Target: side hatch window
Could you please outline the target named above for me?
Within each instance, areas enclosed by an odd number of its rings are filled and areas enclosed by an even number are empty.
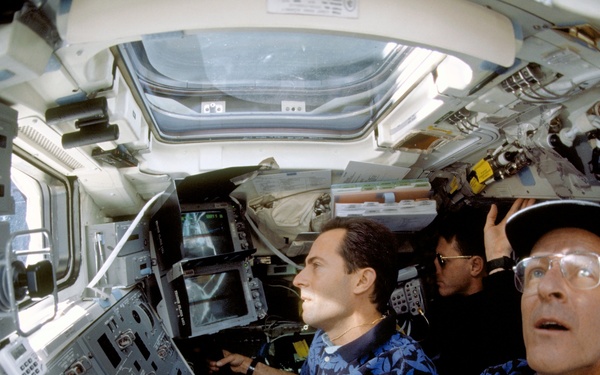
[[[75,256],[73,234],[73,220],[77,219],[73,212],[73,184],[66,178],[43,169],[28,160],[13,153],[10,174],[10,193],[14,205],[0,216],[0,221],[9,223],[3,224],[4,232],[9,231],[11,240],[4,238],[2,242],[2,255],[0,259],[4,259],[7,247],[26,267],[46,259],[51,260],[56,274],[56,278],[59,289],[70,284],[75,277],[77,261]],[[30,301],[28,297],[19,302],[22,307],[26,307]],[[35,231],[44,229],[49,235]]]

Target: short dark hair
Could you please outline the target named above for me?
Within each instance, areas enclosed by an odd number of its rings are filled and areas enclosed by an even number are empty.
[[[337,229],[345,229],[346,233],[340,251],[346,265],[346,272],[351,273],[358,269],[370,267],[375,270],[376,275],[374,293],[369,297],[380,313],[387,313],[389,299],[396,286],[397,274],[397,241],[394,233],[384,225],[369,219],[358,217],[335,217],[323,225],[321,232]]]
[[[439,222],[438,231],[439,236],[443,238],[450,243],[454,239],[458,246],[459,255],[481,256],[486,261],[484,237],[484,228],[486,221],[487,213],[482,208],[463,205],[458,209],[447,211]]]

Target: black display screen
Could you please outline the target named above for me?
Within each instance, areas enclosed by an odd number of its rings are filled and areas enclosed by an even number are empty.
[[[190,314],[193,327],[200,327],[210,324],[230,319],[242,317],[248,314],[248,310],[247,306],[242,282],[240,274],[238,270],[230,270],[217,273],[197,276],[186,278],[185,282],[189,300]]]
[[[181,220],[183,239],[183,244],[184,258],[198,258],[215,256],[234,252],[233,244],[229,227],[227,211],[219,209],[206,210],[190,212],[185,212],[181,214]]]

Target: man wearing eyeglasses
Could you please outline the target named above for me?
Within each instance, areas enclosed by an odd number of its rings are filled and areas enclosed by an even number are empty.
[[[428,344],[424,344],[429,356],[433,358],[440,374],[476,375],[493,364],[501,363],[513,358],[524,357],[525,352],[521,330],[520,297],[514,287],[512,250],[504,233],[504,228],[509,217],[519,210],[532,204],[533,200],[517,199],[502,220],[497,224],[498,208],[493,204],[489,211],[465,205],[460,210],[451,213],[440,221],[435,261],[436,278],[439,295],[433,302],[430,309],[431,333]]]
[[[523,210],[509,219],[506,226],[506,236],[518,256],[522,258],[515,267],[515,285],[522,293],[521,304],[523,332],[528,361],[517,360],[486,370],[483,374],[536,374],[541,375],[550,374],[563,375],[570,374],[587,375],[600,373],[600,260],[600,205],[592,202],[572,200],[543,202]]]

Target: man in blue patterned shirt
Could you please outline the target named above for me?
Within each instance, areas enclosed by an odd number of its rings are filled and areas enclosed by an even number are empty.
[[[302,302],[302,317],[306,323],[318,329],[313,339],[308,357],[301,370],[302,375],[349,374],[384,374],[405,375],[436,374],[435,367],[417,342],[397,330],[395,317],[388,314],[388,301],[396,284],[397,272],[397,245],[394,234],[385,226],[368,219],[355,217],[351,218],[334,218],[324,225],[321,233],[314,243],[305,261],[305,268],[294,278],[294,285],[300,289]],[[286,373],[239,354],[226,353],[225,358],[210,364],[213,371],[228,364],[233,372],[262,375]]]
[[[435,373],[433,366],[420,347],[413,339],[397,331],[395,319],[392,317],[388,317],[357,339],[343,346],[335,346],[324,331],[319,331],[315,336],[309,356],[302,369],[301,374],[431,374]]]

